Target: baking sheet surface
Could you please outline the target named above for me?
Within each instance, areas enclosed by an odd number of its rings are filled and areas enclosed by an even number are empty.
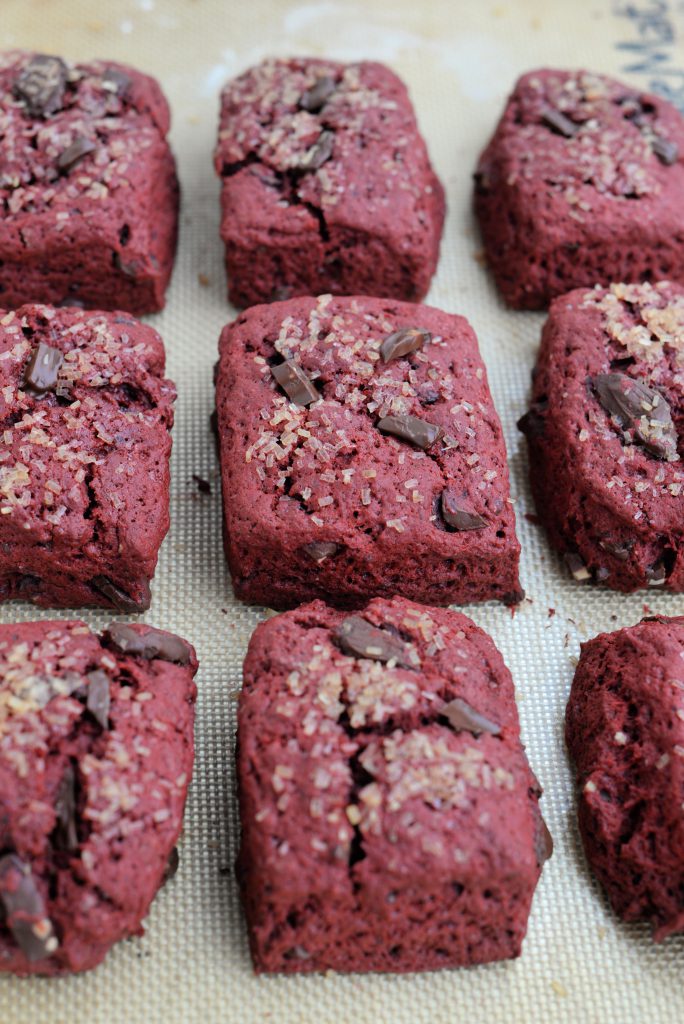
[[[598,632],[637,622],[647,608],[667,615],[684,611],[684,598],[651,591],[628,597],[574,585],[538,528],[524,517],[532,510],[517,419],[523,413],[543,315],[505,311],[477,257],[480,246],[470,212],[470,174],[517,74],[536,66],[585,66],[670,95],[684,110],[684,3],[680,0],[427,0],[287,2],[265,0],[0,0],[0,45],[59,53],[72,60],[106,57],[132,63],[160,78],[173,110],[172,142],[179,162],[183,201],[179,254],[166,312],[150,319],[166,341],[169,373],[179,389],[172,466],[172,529],[162,549],[147,621],[190,638],[200,654],[196,771],[186,815],[179,873],[155,901],[144,936],[121,943],[95,973],[56,981],[0,978],[0,1024],[203,1024],[271,1021],[275,1024],[437,1024],[462,1020],[505,1022],[684,1022],[684,935],[654,947],[645,927],[619,925],[585,866],[575,826],[572,781],[562,739],[563,714],[580,642]],[[523,732],[531,763],[546,791],[542,807],[557,846],[539,884],[522,957],[516,962],[419,976],[338,976],[255,979],[251,972],[232,867],[238,838],[233,766],[235,703],[246,642],[266,610],[238,605],[233,599],[222,555],[219,490],[209,419],[213,404],[212,371],[220,328],[234,315],[226,301],[218,227],[218,185],[211,166],[220,87],[227,78],[269,54],[319,54],[345,60],[378,59],[389,63],[408,83],[438,173],[447,187],[449,209],[439,269],[427,301],[448,311],[466,314],[476,329],[507,439],[522,555],[522,579],[529,598],[514,616],[501,605],[472,606],[464,610],[495,638],[515,679]],[[0,607],[0,621],[73,616],[16,605]],[[85,612],[82,617],[100,629],[111,616]],[[211,482],[212,495],[199,494],[193,473]]]

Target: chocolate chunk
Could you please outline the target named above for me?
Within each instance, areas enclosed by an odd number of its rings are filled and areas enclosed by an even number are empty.
[[[536,439],[544,436],[546,427],[546,423],[544,414],[548,406],[548,402],[534,403],[527,412],[517,421],[517,428],[529,439]]]
[[[430,447],[441,435],[441,427],[410,415],[402,416],[387,416],[379,420],[377,426],[380,431],[406,441],[424,450]]]
[[[668,575],[666,567],[663,561],[659,561],[646,568],[645,574],[648,582],[648,586],[661,586],[665,584]]]
[[[88,710],[98,722],[105,731],[109,728],[110,691],[110,679],[104,671],[98,669],[88,673],[87,677],[89,681],[87,692],[86,705]]]
[[[341,549],[339,544],[332,542],[319,541],[304,545],[303,550],[313,560],[320,563],[327,558],[334,556]]]
[[[150,600],[149,586],[145,581],[143,598],[139,601],[134,599],[106,576],[99,576],[90,581],[90,586],[97,592],[108,599],[117,610],[125,612],[134,612],[143,611],[149,608]]]
[[[47,915],[45,903],[39,891],[29,865],[13,852],[0,857],[0,901],[4,909],[5,923],[17,944],[30,962],[37,962],[51,955],[58,947],[58,941],[54,934],[53,926]]]
[[[124,97],[130,88],[132,81],[129,75],[117,68],[111,67],[105,70],[102,76],[102,84],[104,89],[110,92],[114,93],[120,97]]]
[[[442,518],[447,525],[457,531],[467,531],[483,529],[488,525],[487,520],[478,514],[464,508],[463,504],[451,490],[446,488],[442,491],[440,505]]]
[[[64,173],[70,172],[73,168],[79,164],[84,157],[95,150],[96,146],[94,142],[84,137],[78,136],[71,145],[61,152],[57,159],[57,166],[60,171]]]
[[[306,406],[318,400],[321,396],[312,381],[300,365],[291,360],[287,360],[270,368],[274,378],[295,405]]]
[[[55,803],[56,819],[56,824],[53,837],[53,844],[56,850],[69,852],[78,848],[78,839],[76,823],[76,779],[73,766],[69,763],[66,768],[56,795]]]
[[[568,552],[564,554],[564,560],[574,579],[579,582],[584,582],[591,579],[591,573],[585,564],[583,560],[577,553]]]
[[[27,367],[24,381],[25,386],[39,393],[43,393],[55,387],[64,357],[60,351],[44,343],[40,342],[33,351]]]
[[[386,663],[392,660],[405,667],[409,666],[407,647],[402,640],[386,630],[374,626],[360,616],[350,616],[341,623],[335,635],[338,645],[344,653],[361,658],[366,658]]]
[[[212,492],[210,482],[196,474],[192,474],[192,478],[197,486],[198,490],[201,494],[210,495]]]
[[[22,71],[15,82],[13,90],[15,97],[24,102],[28,114],[32,117],[40,117],[53,114],[61,109],[67,80],[68,70],[64,62],[59,58],[46,55],[36,55]]]
[[[174,847],[170,854],[163,874],[160,887],[165,886],[177,873],[179,866],[180,859],[177,847]]]
[[[311,958],[311,955],[303,946],[297,945],[286,950],[283,954],[284,959],[289,960],[307,960]]]
[[[186,641],[173,634],[168,634],[149,626],[144,626],[142,632],[137,631],[129,625],[114,622],[108,627],[105,634],[112,646],[124,654],[149,660],[160,660],[181,665],[189,665],[191,658],[191,647]]]
[[[336,90],[336,84],[333,78],[327,75],[318,77],[313,86],[306,90],[302,95],[299,101],[299,108],[315,114],[320,111]]]
[[[624,562],[629,560],[632,548],[634,547],[635,541],[633,540],[620,543],[613,542],[606,540],[599,540],[599,546],[608,553],[619,560]]]
[[[540,812],[535,831],[535,851],[537,862],[540,867],[552,856],[554,847],[553,838]]]
[[[431,332],[418,327],[408,327],[394,332],[385,338],[380,348],[380,353],[385,364],[394,359],[400,358],[412,352],[421,350],[425,344],[429,343],[432,337]]]
[[[561,112],[555,108],[547,107],[542,113],[542,122],[553,131],[567,138],[572,138],[576,133],[579,127],[568,118]]]
[[[679,150],[677,144],[668,140],[661,136],[656,135],[653,139],[651,144],[654,153],[661,163],[667,166],[673,165],[677,162],[679,155]]]
[[[139,268],[139,263],[135,260],[127,261],[123,260],[119,252],[114,252],[112,256],[113,264],[124,276],[134,279],[137,279]]]
[[[296,168],[301,171],[313,171],[319,169],[332,156],[334,145],[334,133],[325,129],[320,135],[316,142],[312,145],[302,157]]]
[[[456,698],[445,705],[440,714],[447,718],[450,726],[456,731],[466,731],[477,737],[484,732],[495,736],[500,734],[501,730],[499,725],[486,718],[461,698]]]
[[[651,388],[641,381],[621,373],[596,375],[591,381],[600,403],[610,416],[616,418],[623,429],[634,431],[634,440],[639,442],[655,457],[670,461],[677,457],[677,434],[668,403],[660,392]]]

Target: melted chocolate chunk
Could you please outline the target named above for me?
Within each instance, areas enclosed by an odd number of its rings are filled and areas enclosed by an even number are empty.
[[[629,560],[632,548],[634,547],[635,541],[633,540],[620,543],[604,540],[599,540],[599,546],[608,553],[619,560],[625,562]]]
[[[488,525],[486,520],[478,514],[464,508],[463,504],[451,490],[446,488],[441,492],[440,509],[443,520],[448,526],[457,531],[467,531],[483,529]]]
[[[66,768],[56,795],[55,803],[56,823],[53,838],[53,844],[56,850],[70,852],[78,848],[78,841],[76,811],[76,779],[73,766],[69,763]]]
[[[325,163],[329,160],[332,155],[334,147],[334,133],[325,129],[313,145],[302,157],[297,167],[299,171],[305,172],[318,170]]]
[[[105,731],[109,728],[109,712],[111,700],[110,695],[110,679],[104,671],[98,669],[88,673],[89,686],[87,690],[86,705],[88,710],[98,722]]]
[[[191,658],[191,649],[188,643],[176,635],[168,634],[149,626],[143,626],[143,632],[137,631],[129,625],[118,623],[111,623],[105,634],[111,645],[122,653],[147,660],[160,660],[181,665],[189,665]]]
[[[150,599],[149,587],[145,582],[143,598],[139,601],[134,599],[106,576],[99,576],[90,581],[90,586],[96,591],[108,599],[117,610],[125,612],[131,612],[144,611],[149,607]]]
[[[668,140],[661,136],[655,136],[652,141],[651,145],[654,153],[661,163],[667,166],[673,165],[677,162],[679,155],[679,150],[677,144]]]
[[[366,658],[385,663],[391,660],[405,667],[409,666],[407,647],[402,640],[386,630],[374,626],[360,616],[350,616],[341,623],[335,635],[335,639],[343,652],[358,658]]]
[[[566,552],[563,557],[566,564],[571,574],[576,581],[580,582],[584,582],[591,579],[591,573],[582,559],[578,554],[571,552]]]
[[[527,438],[532,439],[543,437],[545,433],[546,425],[544,413],[548,406],[548,402],[533,404],[527,412],[517,421],[517,427]]]
[[[381,357],[385,363],[404,356],[412,352],[420,350],[431,341],[432,333],[420,327],[407,327],[394,332],[385,338],[380,348]]]
[[[317,541],[308,544],[303,547],[303,551],[313,560],[320,563],[327,558],[332,557],[341,550],[340,545],[334,542]]]
[[[300,365],[291,360],[286,361],[271,367],[271,373],[277,382],[294,404],[302,406],[307,406],[316,401],[321,397],[314,384]]]
[[[444,706],[440,714],[448,720],[449,724],[454,731],[466,731],[477,737],[484,732],[495,736],[500,734],[501,730],[499,725],[486,718],[461,698],[456,698]]]
[[[58,947],[58,941],[54,934],[53,925],[47,916],[46,905],[39,891],[29,865],[13,852],[0,857],[0,898],[5,914],[5,923],[17,944],[30,962],[37,962],[51,955]]]
[[[659,561],[646,568],[645,574],[648,582],[648,586],[654,587],[664,585],[667,579],[667,569],[663,561]]]
[[[576,133],[579,127],[561,112],[555,108],[547,107],[542,114],[542,122],[549,128],[556,133],[568,138],[572,138]]]
[[[177,847],[174,847],[169,856],[161,881],[161,887],[165,886],[168,882],[172,880],[178,871],[180,860]]]
[[[333,78],[327,75],[318,77],[313,86],[306,90],[302,95],[299,101],[299,108],[307,111],[310,113],[318,113],[331,97],[336,90],[336,84]]]
[[[388,416],[380,419],[377,426],[382,433],[389,434],[425,450],[431,446],[441,435],[441,427],[411,415],[402,416]]]
[[[63,173],[68,173],[82,161],[84,157],[93,152],[96,148],[95,142],[79,135],[71,145],[61,152],[57,159],[57,168]]]
[[[661,393],[651,388],[641,381],[621,373],[599,374],[592,378],[591,382],[601,405],[611,417],[615,417],[622,428],[634,432],[634,440],[640,442],[648,452],[658,458],[670,461],[677,456],[677,434],[668,403]]]
[[[57,382],[59,371],[64,359],[63,353],[41,341],[33,351],[27,367],[24,381],[25,386],[38,393],[43,393],[54,388]]]
[[[15,97],[25,104],[26,112],[32,117],[44,117],[55,113],[61,109],[67,80],[68,68],[60,58],[46,55],[36,55],[22,71],[15,82],[13,90]]]
[[[110,92],[114,93],[120,97],[124,97],[130,88],[132,81],[129,75],[117,68],[111,67],[105,70],[102,76],[102,80],[103,88]]]
[[[535,852],[537,861],[540,868],[552,856],[554,847],[553,838],[540,812],[536,825],[535,840]]]

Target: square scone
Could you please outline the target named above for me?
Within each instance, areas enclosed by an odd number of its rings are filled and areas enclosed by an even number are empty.
[[[156,893],[178,862],[173,849],[179,836],[194,756],[193,725],[197,660],[192,646],[175,635],[141,624],[113,623],[101,637],[80,621],[45,621],[0,625],[0,972],[55,975],[84,971],[98,965],[115,942],[143,932],[142,922]]]
[[[684,930],[684,663],[684,617],[657,617],[644,619],[640,624],[598,636],[583,645],[566,712],[566,740],[577,774],[579,825],[588,862],[604,887],[614,911],[626,921],[645,920],[652,925],[655,942]]]
[[[489,144],[481,156],[475,176],[475,210],[479,220],[487,262],[505,302],[516,308],[544,308],[554,297],[578,287],[615,282],[672,279],[684,283],[684,116],[663,98],[590,72],[545,69],[524,74],[518,81]]]
[[[239,307],[296,296],[323,293],[377,295],[415,301],[424,297],[436,267],[445,212],[444,191],[431,166],[405,85],[387,66],[372,62],[346,64],[309,58],[266,61],[229,82],[223,91],[215,166],[222,182],[221,235],[224,241],[230,301]]]
[[[394,598],[373,600],[360,614],[348,615],[317,601],[259,624],[248,647],[238,714],[238,787],[242,832],[238,871],[254,967],[257,972],[364,971],[416,971],[475,964],[519,956],[542,863],[551,853],[553,843],[539,811],[540,790],[521,746],[512,679],[491,639],[462,614]]]
[[[373,298],[333,298],[328,295],[253,307],[224,329],[221,337],[217,384],[218,430],[224,503],[225,545],[237,597],[281,609],[319,596],[343,607],[361,606],[372,596],[401,594],[431,604],[465,603],[493,598],[514,604],[521,596],[518,574],[519,555],[502,430],[492,402],[475,334],[466,320],[429,307]]]
[[[0,306],[12,309],[29,302],[71,304],[100,309],[125,309],[136,314],[161,310],[175,255],[179,193],[174,160],[166,138],[169,127],[169,108],[156,80],[127,66],[103,61],[70,65],[58,57],[13,50],[0,56]]]
[[[627,592],[648,586],[684,593],[684,470],[680,459],[684,448],[684,286],[660,283],[577,290],[553,302],[544,330],[534,379],[531,409],[518,424],[527,436],[531,481],[537,512],[554,547],[562,553],[574,578]]]
[[[51,607],[103,606],[130,612],[150,607],[150,587],[160,545],[169,527],[169,462],[175,388],[164,376],[165,352],[158,332],[123,313],[99,313],[31,304],[0,315],[0,600],[18,598]]]

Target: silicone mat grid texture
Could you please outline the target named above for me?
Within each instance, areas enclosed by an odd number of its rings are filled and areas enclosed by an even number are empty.
[[[628,597],[574,584],[525,513],[533,511],[526,480],[526,458],[514,423],[524,410],[543,315],[505,311],[477,259],[478,240],[470,212],[470,174],[516,75],[533,66],[582,66],[624,76],[640,87],[684,88],[684,6],[680,0],[521,0],[382,0],[288,3],[277,0],[122,0],[0,0],[0,45],[60,53],[71,59],[108,57],[137,65],[159,77],[173,107],[173,139],[183,190],[182,229],[177,263],[165,313],[150,319],[166,341],[169,373],[179,387],[172,465],[172,528],[162,550],[146,621],[186,636],[196,645],[200,659],[196,763],[180,849],[181,870],[155,901],[144,936],[121,943],[95,973],[70,979],[25,981],[0,977],[0,1024],[194,1024],[271,1021],[275,1024],[439,1024],[458,1020],[522,1022],[684,1021],[684,935],[654,947],[645,928],[619,924],[587,870],[575,826],[572,780],[562,738],[563,713],[581,640],[639,620],[645,607],[667,614],[684,611],[684,598],[651,591]],[[348,60],[370,58],[388,61],[408,82],[437,171],[447,187],[449,210],[439,268],[428,301],[469,317],[478,334],[496,404],[505,428],[523,553],[522,578],[529,598],[515,615],[495,604],[465,609],[497,642],[515,678],[524,740],[545,792],[543,809],[557,845],[537,890],[522,958],[516,962],[419,976],[334,976],[257,979],[252,975],[232,868],[238,837],[233,765],[236,696],[248,638],[266,611],[234,602],[222,554],[219,488],[209,418],[213,405],[212,371],[220,329],[234,314],[227,304],[218,231],[218,187],[211,165],[220,86],[227,78],[268,54],[321,54]],[[69,616],[16,605],[0,607],[0,621]],[[212,496],[199,495],[192,474],[211,480]],[[84,612],[87,622],[102,628],[112,616]]]

